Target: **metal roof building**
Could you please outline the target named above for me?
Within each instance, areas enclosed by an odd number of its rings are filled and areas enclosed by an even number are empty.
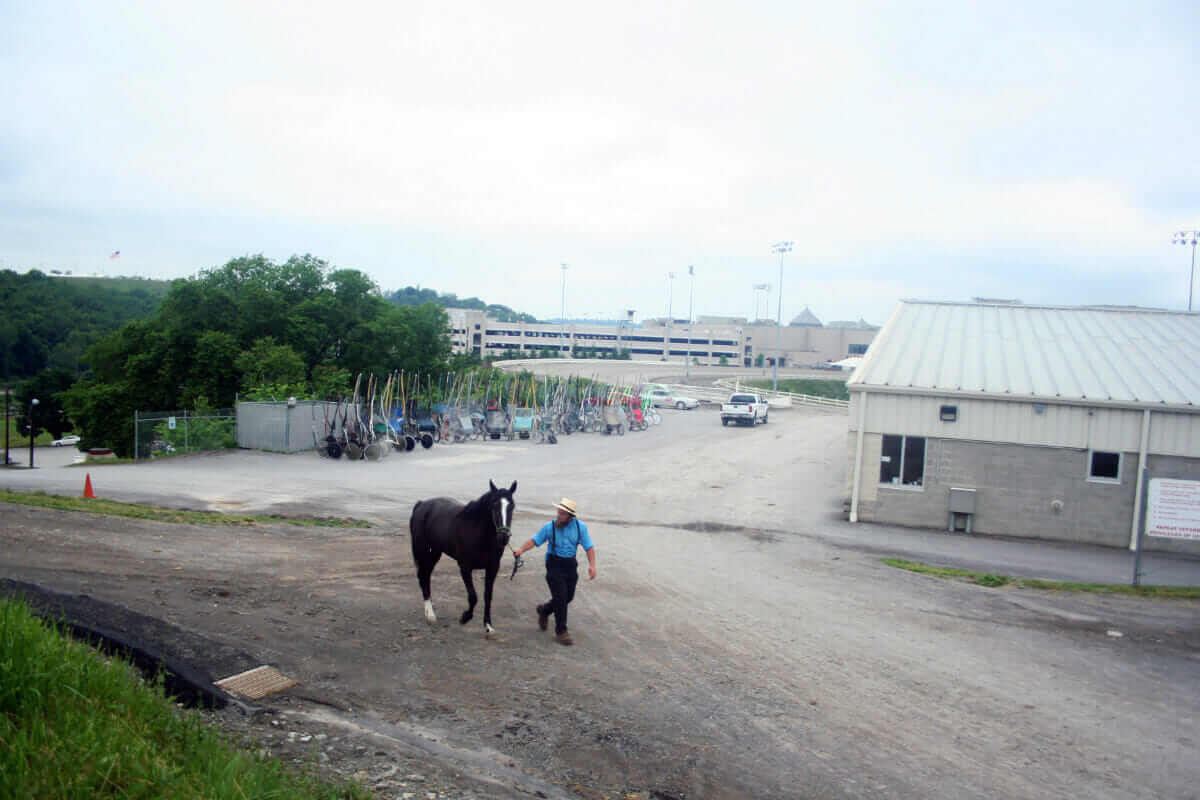
[[[1000,303],[954,303],[903,301],[876,338],[850,381],[850,518],[927,526],[969,527],[973,531],[1131,546],[1141,509],[1143,473],[1184,478],[1200,477],[1200,315],[1122,307],[1050,307]],[[1146,547],[1195,550],[1197,542],[1155,541]]]

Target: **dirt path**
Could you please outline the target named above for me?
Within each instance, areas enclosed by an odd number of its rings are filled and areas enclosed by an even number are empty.
[[[332,464],[309,457],[245,454],[92,472],[109,496],[151,498],[177,505],[359,514],[379,523],[371,530],[174,526],[0,506],[1,576],[114,603],[187,632],[174,638],[215,678],[266,662],[303,681],[302,687],[267,701],[278,714],[253,721],[227,720],[278,754],[313,753],[331,768],[362,777],[386,796],[495,797],[548,796],[698,798],[773,797],[1187,797],[1200,785],[1200,766],[1194,758],[1200,643],[1197,604],[1049,595],[947,583],[887,568],[872,554],[822,540],[811,528],[836,514],[843,478],[845,419],[798,409],[755,429],[723,429],[712,412],[676,412],[647,433],[576,437],[558,446],[461,444],[378,464]],[[405,527],[410,503],[433,494],[474,497],[488,481],[520,481],[515,531],[523,539],[549,516],[549,504],[564,493],[578,499],[599,546],[600,579],[582,583],[570,617],[576,647],[560,647],[536,627],[533,608],[546,592],[536,558],[513,581],[498,581],[494,617],[501,636],[486,641],[480,619],[458,626],[465,597],[454,566],[443,562],[433,576],[438,626],[424,623]],[[171,628],[156,632],[171,647]]]

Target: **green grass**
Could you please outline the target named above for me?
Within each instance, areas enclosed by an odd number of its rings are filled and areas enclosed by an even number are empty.
[[[336,785],[286,771],[280,762],[241,751],[193,711],[180,710],[163,694],[160,682],[144,682],[124,660],[103,658],[96,651],[61,634],[56,627],[34,617],[22,602],[0,598],[0,798],[60,799],[113,798],[136,800],[143,798],[367,798],[370,794],[355,784]]]
[[[1012,586],[1018,588],[1046,590],[1130,595],[1184,599],[1200,599],[1200,587],[1172,586],[1142,586],[1134,587],[1130,585],[1086,583],[1019,578],[991,573],[983,573],[962,569],[934,566],[898,558],[882,558],[883,563],[897,568],[941,578],[959,580],[989,587]]]
[[[808,395],[843,400],[849,400],[849,394],[845,381],[849,376],[848,372],[845,378],[838,380],[802,378],[779,379],[778,384],[779,390],[791,393]],[[766,390],[772,389],[772,379],[754,379],[741,382],[743,386]]]
[[[200,524],[237,526],[261,523],[281,523],[299,526],[349,528],[367,528],[371,525],[363,520],[348,518],[299,518],[268,515],[236,515],[213,512],[173,509],[140,504],[126,503],[100,498],[88,498],[53,495],[42,492],[16,492],[6,489],[0,489],[0,501],[67,511],[73,511],[184,524]]]

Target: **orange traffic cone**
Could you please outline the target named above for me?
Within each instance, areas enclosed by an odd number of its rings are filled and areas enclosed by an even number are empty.
[[[90,478],[90,473],[87,473],[85,480],[85,484],[83,494],[83,498],[95,498],[95,496]]]

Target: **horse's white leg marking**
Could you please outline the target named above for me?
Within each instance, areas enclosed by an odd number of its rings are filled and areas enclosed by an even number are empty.
[[[486,630],[485,635],[487,638],[491,638],[496,632],[491,624],[486,624],[485,626]]]
[[[424,600],[424,612],[427,623],[431,625],[436,624],[437,619],[433,609],[433,605],[431,600]]]

